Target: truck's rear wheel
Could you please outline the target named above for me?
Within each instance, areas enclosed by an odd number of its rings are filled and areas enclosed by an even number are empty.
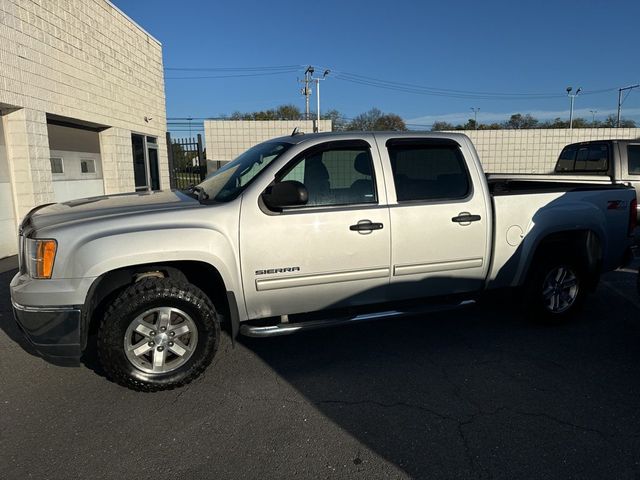
[[[581,307],[587,290],[586,271],[579,261],[567,256],[556,255],[539,260],[532,268],[525,289],[525,306],[528,317],[535,321],[548,324],[559,323],[572,317]]]
[[[132,389],[142,391],[154,391],[175,388],[190,382],[204,371],[211,362],[218,347],[220,332],[219,322],[215,309],[206,295],[192,284],[167,278],[152,278],[140,281],[124,290],[107,310],[100,326],[98,337],[98,351],[100,362],[107,376],[118,383]]]

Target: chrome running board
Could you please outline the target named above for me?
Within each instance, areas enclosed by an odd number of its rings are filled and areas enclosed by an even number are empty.
[[[291,334],[296,332],[337,326],[368,321],[398,317],[456,309],[466,307],[477,303],[473,300],[467,300],[454,304],[426,305],[418,308],[414,307],[406,310],[392,310],[380,312],[360,314],[352,317],[327,319],[297,322],[283,323],[267,326],[256,326],[245,324],[241,324],[240,329],[240,333],[246,336],[253,337],[268,337]]]

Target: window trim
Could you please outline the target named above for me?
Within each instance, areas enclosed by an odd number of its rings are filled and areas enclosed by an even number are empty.
[[[297,154],[290,160],[275,174],[274,179],[263,191],[259,196],[261,208],[265,213],[276,215],[298,213],[302,213],[312,211],[330,211],[354,207],[358,208],[379,206],[379,198],[375,164],[371,146],[369,142],[359,139],[351,140],[337,140],[316,144]],[[347,203],[324,205],[306,205],[283,208],[281,212],[269,210],[266,205],[262,208],[263,202],[261,201],[262,195],[266,189],[281,181],[286,175],[296,167],[300,160],[318,153],[334,150],[366,150],[371,161],[372,173],[372,183],[374,191],[375,200],[371,202],[355,203]]]
[[[54,175],[63,175],[65,174],[64,159],[63,157],[50,157],[50,161],[55,159],[57,160],[59,159],[61,163],[62,171],[60,172],[53,172],[53,165],[51,165],[51,174]]]
[[[385,144],[389,161],[390,170],[393,183],[396,206],[413,205],[428,205],[458,203],[463,203],[468,201],[475,195],[475,186],[469,167],[467,160],[462,151],[460,144],[454,140],[449,139],[431,138],[422,139],[418,138],[399,139],[389,139]],[[458,197],[443,197],[428,199],[399,200],[393,165],[391,159],[390,149],[397,146],[434,147],[440,147],[455,148],[461,159],[463,170],[466,175],[468,182],[468,190],[466,195]]]

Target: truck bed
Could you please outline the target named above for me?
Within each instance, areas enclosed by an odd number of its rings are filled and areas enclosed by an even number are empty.
[[[490,193],[495,196],[540,193],[547,193],[577,191],[621,189],[627,188],[626,185],[613,183],[610,177],[606,176],[588,176],[584,175],[576,176],[571,176],[528,174],[519,174],[515,175],[505,174],[488,174],[486,175]]]

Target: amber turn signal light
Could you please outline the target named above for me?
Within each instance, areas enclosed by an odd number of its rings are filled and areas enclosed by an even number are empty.
[[[54,240],[48,239],[50,240],[36,240],[35,273],[34,278],[49,279],[52,275],[57,246],[57,242]]]

